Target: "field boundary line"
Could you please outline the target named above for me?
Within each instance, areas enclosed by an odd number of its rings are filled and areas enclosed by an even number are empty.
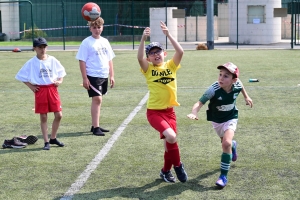
[[[95,157],[87,166],[85,170],[81,173],[77,179],[71,186],[68,190],[60,200],[69,200],[73,198],[73,197],[84,185],[93,171],[94,171],[104,158],[110,150],[115,142],[116,142],[118,138],[127,126],[132,120],[135,116],[140,110],[145,103],[146,103],[149,96],[149,92],[147,92],[147,93],[139,103],[134,109],[122,123],[107,142],[100,151]]]

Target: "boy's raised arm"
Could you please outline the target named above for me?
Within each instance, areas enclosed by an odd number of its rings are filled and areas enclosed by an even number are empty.
[[[178,66],[180,64],[184,51],[180,44],[176,41],[172,35],[170,34],[168,29],[164,22],[161,21],[160,24],[161,28],[163,32],[167,37],[170,41],[175,50],[175,53],[173,57],[173,60],[176,66]]]
[[[148,27],[146,27],[141,38],[140,44],[138,50],[137,57],[140,67],[144,70],[142,71],[146,72],[148,68],[148,62],[144,57],[145,42],[148,36],[150,36],[150,28]]]

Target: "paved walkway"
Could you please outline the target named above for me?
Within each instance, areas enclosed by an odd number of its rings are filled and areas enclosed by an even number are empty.
[[[238,44],[240,45],[229,43],[228,37],[219,37],[218,40],[214,40],[214,49],[217,50],[227,50],[248,49],[292,49],[290,40],[281,40],[281,42],[272,44],[264,45],[254,45]],[[64,51],[62,50],[71,51],[77,51],[79,47],[78,45],[76,46],[65,46],[65,50],[62,44],[59,46],[50,46],[48,47],[48,51]],[[200,43],[206,43],[205,41],[201,42],[196,41],[194,42],[180,42],[180,43],[184,49],[185,50],[196,50],[196,46]],[[138,49],[138,45],[134,44],[136,45],[130,44],[132,45],[112,45],[113,50],[136,50]],[[16,47],[1,47],[0,45],[0,51],[11,51]],[[29,51],[33,48],[29,46],[17,47],[19,48],[23,51]],[[293,45],[293,49],[300,49],[300,45]],[[167,45],[167,49],[173,49],[172,45]]]

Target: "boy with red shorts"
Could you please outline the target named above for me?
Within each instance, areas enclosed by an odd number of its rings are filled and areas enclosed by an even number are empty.
[[[188,177],[183,164],[180,159],[180,153],[177,141],[177,129],[176,116],[173,106],[179,106],[177,99],[177,84],[176,71],[180,68],[180,64],[184,51],[180,45],[169,32],[167,27],[162,21],[160,24],[162,31],[167,37],[175,49],[175,53],[172,59],[165,62],[164,59],[167,55],[160,43],[156,42],[151,43],[145,47],[145,42],[148,36],[150,36],[150,28],[148,27],[144,30],[138,51],[137,58],[141,68],[140,69],[146,79],[150,93],[147,105],[147,118],[151,126],[160,133],[160,138],[164,140],[164,145],[165,149],[164,156],[164,165],[160,172],[160,176],[164,181],[172,183],[176,180],[171,171],[172,165],[180,182],[187,182]],[[144,47],[146,51],[146,58],[144,58]]]
[[[65,69],[57,59],[50,55],[46,54],[47,48],[47,42],[44,38],[40,37],[34,39],[33,44],[33,50],[36,51],[36,56],[27,61],[17,74],[15,78],[25,84],[34,92],[35,96],[35,113],[39,113],[40,115],[41,128],[45,144],[43,150],[50,150],[50,144],[55,144],[63,148],[64,144],[56,139],[57,133],[60,123],[62,116],[62,108],[59,94],[57,88],[63,81],[63,78],[66,74]],[[48,140],[48,136],[47,113],[54,112],[54,119],[52,125],[52,130],[49,142]]]

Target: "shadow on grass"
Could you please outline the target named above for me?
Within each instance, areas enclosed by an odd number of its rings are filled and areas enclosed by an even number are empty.
[[[59,133],[57,134],[57,138],[61,138],[74,137],[83,136],[90,135],[94,135],[90,132],[88,131],[84,132],[75,132],[63,133]]]
[[[0,151],[0,155],[3,154],[10,153],[8,154],[14,153],[18,153],[23,152],[21,153],[28,152],[36,151],[40,151],[42,150],[42,146],[38,148],[19,148],[21,149],[9,148],[1,149]]]
[[[38,151],[49,151],[47,150],[43,150],[44,145],[42,143],[41,145],[35,144],[36,147],[37,145],[40,147],[33,148],[29,146],[30,147],[20,148],[19,149],[13,148],[9,148],[1,149],[0,151],[0,155],[3,154],[10,153],[8,154],[14,153],[18,153],[22,152],[22,153]],[[56,148],[63,148],[65,147],[60,147],[56,145],[50,145],[50,150]]]
[[[212,171],[201,175],[193,179],[189,179],[186,183],[180,183],[179,181],[176,183],[166,183],[161,179],[157,179],[151,183],[145,185],[141,187],[121,187],[112,189],[102,190],[95,192],[86,193],[82,194],[75,194],[72,199],[90,199],[88,200],[107,198],[125,198],[148,199],[166,199],[173,196],[179,195],[183,192],[187,190],[191,190],[197,192],[203,192],[211,190],[219,190],[219,188],[215,186],[207,187],[204,186],[199,183],[201,180],[206,178],[217,173],[219,173],[220,169],[216,169]],[[62,197],[53,199],[58,200]],[[164,184],[163,186],[159,186],[160,184]],[[99,183],[100,188],[102,183]],[[65,197],[66,199],[69,197]]]

